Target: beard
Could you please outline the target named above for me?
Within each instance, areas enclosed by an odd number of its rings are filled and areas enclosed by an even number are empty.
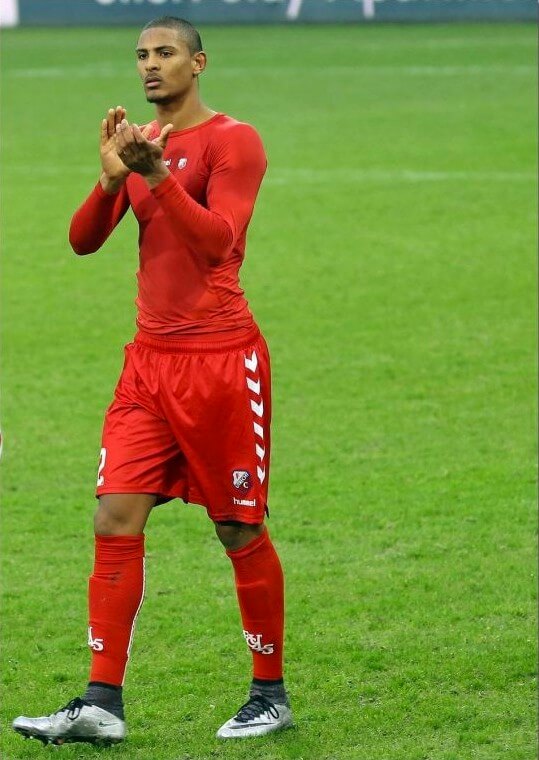
[[[172,102],[173,98],[168,95],[160,95],[156,93],[147,93],[146,98],[147,102],[155,104],[167,104]]]

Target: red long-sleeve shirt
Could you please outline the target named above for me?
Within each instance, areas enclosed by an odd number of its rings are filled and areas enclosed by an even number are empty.
[[[72,218],[69,236],[71,245],[76,253],[83,255],[98,250],[131,206],[139,224],[139,257],[137,309],[137,325],[141,331],[159,336],[198,337],[207,340],[241,334],[253,328],[253,319],[239,284],[239,272],[245,253],[246,232],[266,166],[266,157],[260,138],[254,128],[222,114],[217,114],[209,120],[192,128],[170,133],[163,157],[171,175],[151,190],[140,175],[132,172],[118,194],[105,194],[99,182]],[[160,132],[155,124],[155,136]]]

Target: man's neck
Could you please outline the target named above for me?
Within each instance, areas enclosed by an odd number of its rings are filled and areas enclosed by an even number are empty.
[[[156,120],[161,128],[168,124],[172,123],[175,131],[177,131],[193,127],[206,121],[217,113],[206,106],[198,99],[187,98],[180,102],[176,101],[165,104],[156,104]]]

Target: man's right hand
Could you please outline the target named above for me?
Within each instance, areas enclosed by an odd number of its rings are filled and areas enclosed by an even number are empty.
[[[101,185],[104,191],[110,194],[118,192],[130,172],[129,168],[122,162],[117,153],[115,137],[116,131],[116,126],[122,122],[126,115],[126,111],[122,106],[117,106],[116,109],[109,109],[106,118],[102,120],[101,126],[100,149],[101,162],[103,171],[100,180]]]

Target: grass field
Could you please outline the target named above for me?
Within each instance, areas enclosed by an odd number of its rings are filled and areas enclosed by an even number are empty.
[[[91,516],[102,416],[122,364],[122,346],[133,334],[136,256],[136,224],[126,219],[99,255],[78,259],[69,251],[65,233],[72,212],[97,179],[97,129],[105,108],[121,103],[138,122],[151,117],[136,78],[133,52],[137,30],[19,30],[3,34],[3,368],[3,557],[1,758],[124,758],[128,760],[477,760],[531,760],[536,757],[535,726],[536,629],[535,624],[535,30],[523,25],[388,26],[363,27],[209,28],[202,31],[212,61],[202,83],[206,102],[258,126],[271,162],[252,226],[242,281],[273,353],[275,407],[271,528],[288,576],[287,679],[298,727],[264,741],[224,744],[214,738],[215,729],[244,701],[251,658],[242,643],[230,569],[203,510],[174,503],[158,510],[148,525],[148,586],[125,688],[130,734],[127,743],[104,751],[80,745],[44,749],[13,734],[8,726],[15,715],[49,713],[81,692],[87,673],[85,589],[93,554]]]

